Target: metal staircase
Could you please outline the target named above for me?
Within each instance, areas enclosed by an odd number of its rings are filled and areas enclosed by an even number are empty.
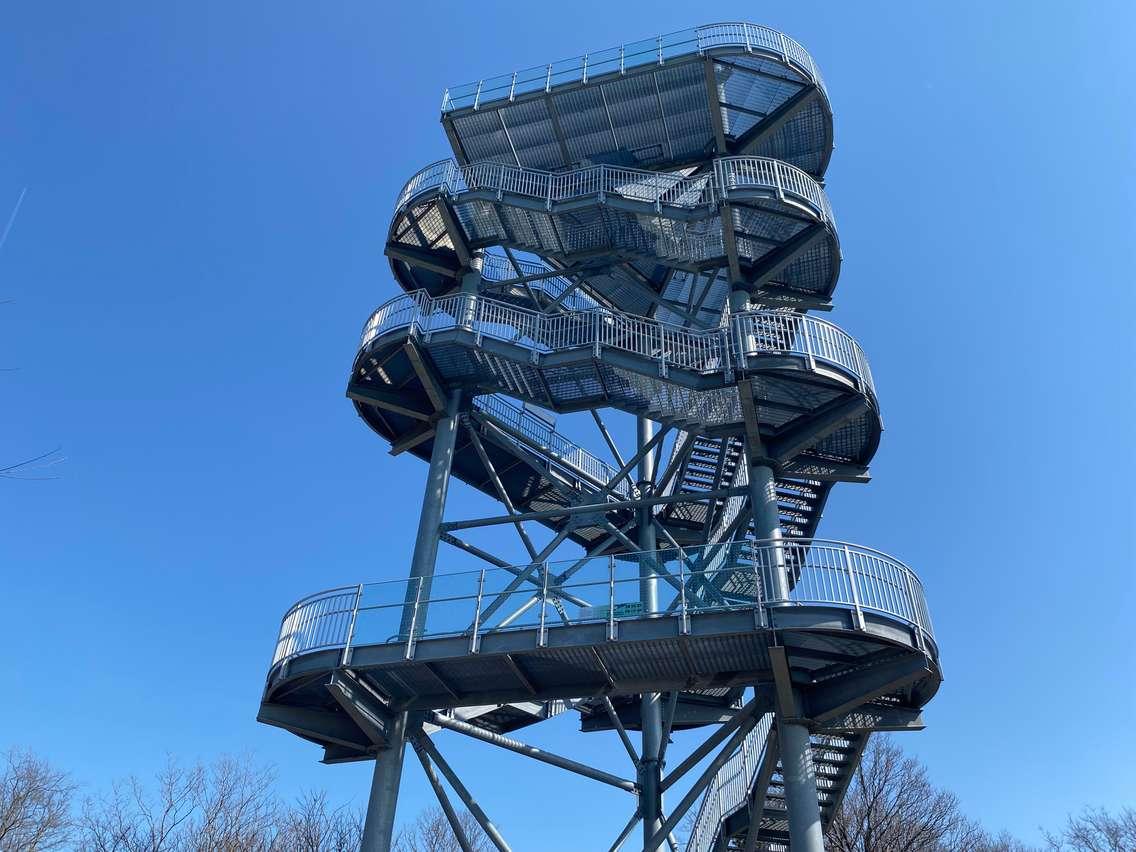
[[[453,154],[412,175],[396,197],[383,248],[402,294],[377,307],[365,325],[346,391],[360,418],[398,454],[407,452],[429,463],[421,517],[408,579],[341,587],[300,600],[284,617],[258,718],[322,745],[325,761],[376,760],[364,849],[388,850],[405,745],[412,744],[464,849],[469,846],[438,775],[439,771],[498,850],[510,848],[439,751],[443,729],[484,741],[635,794],[637,805],[614,850],[642,823],[643,850],[661,849],[686,811],[700,804],[688,850],[817,850],[872,731],[920,728],[919,711],[939,687],[938,653],[919,581],[906,565],[869,548],[815,538],[833,484],[865,481],[882,432],[879,398],[866,356],[851,335],[808,312],[829,310],[843,259],[823,177],[832,152],[832,110],[813,57],[790,37],[750,23],[705,25],[447,89],[440,118]],[[615,731],[636,770],[632,781],[520,743],[506,735],[566,712],[578,713],[582,731]],[[501,503],[501,515],[446,521],[446,494],[452,477]],[[670,732],[698,728],[713,733],[675,767],[665,759]],[[475,536],[489,526],[516,529],[521,555],[505,559]],[[438,570],[439,549],[458,549],[488,568],[461,574]],[[712,753],[711,763],[667,812],[662,793]],[[635,419],[635,446],[620,448],[600,411]],[[557,425],[556,417],[590,412],[603,442]],[[542,545],[528,532],[543,526]]]

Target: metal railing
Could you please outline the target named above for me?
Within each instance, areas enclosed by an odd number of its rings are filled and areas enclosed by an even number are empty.
[[[918,648],[934,646],[933,631],[920,580],[908,566],[876,550],[842,542],[812,539],[756,541],[551,562],[366,584],[329,590],[301,600],[285,614],[273,658],[274,665],[303,653],[339,648],[346,663],[352,647],[381,644],[403,646],[406,659],[413,658],[415,642],[428,637],[461,636],[468,638],[470,653],[476,653],[482,636],[503,630],[536,629],[536,645],[543,645],[550,626],[606,622],[610,640],[618,640],[618,622],[648,618],[675,618],[685,634],[692,614],[722,610],[755,609],[759,623],[768,624],[770,607],[811,605],[851,610],[854,625],[862,629],[867,611],[910,626]],[[640,603],[641,569],[645,563],[659,577],[659,605],[651,612]]]
[[[422,290],[397,296],[375,310],[363,328],[361,347],[386,334],[409,329],[427,340],[435,332],[463,327],[476,335],[478,341],[487,336],[527,349],[535,363],[541,354],[589,347],[598,358],[603,349],[622,350],[656,363],[659,374],[665,376],[672,367],[704,374],[723,373],[730,377],[736,369],[745,370],[751,357],[773,354],[785,354],[801,358],[811,370],[819,362],[836,367],[851,377],[861,390],[875,397],[875,388],[867,360],[858,342],[838,327],[814,316],[775,311],[758,311],[731,315],[726,326],[705,330],[691,329],[660,321],[599,309],[550,315],[471,294],[456,294],[433,298]]]
[[[756,156],[715,158],[712,171],[691,176],[601,164],[563,172],[552,172],[500,163],[475,163],[463,166],[451,159],[438,161],[427,166],[409,179],[396,198],[396,216],[410,202],[427,192],[440,192],[451,197],[468,192],[487,192],[542,201],[549,210],[557,202],[593,197],[602,203],[608,196],[654,205],[661,211],[663,207],[690,209],[716,204],[741,191],[757,189],[775,193],[779,198],[794,200],[808,208],[821,220],[835,226],[830,201],[817,181],[801,169],[776,159]]]
[[[618,469],[600,459],[556,431],[551,425],[500,395],[493,394],[476,397],[472,407],[509,432],[521,436],[543,451],[548,458],[577,472],[594,484],[605,485],[615,477]],[[612,492],[625,498],[628,493],[626,481],[622,480],[612,488]]]
[[[477,109],[491,102],[514,99],[521,95],[537,92],[549,92],[553,87],[567,83],[583,83],[600,76],[625,73],[630,70],[704,54],[708,50],[736,49],[740,51],[770,55],[791,66],[827,94],[824,82],[812,57],[798,42],[776,30],[746,22],[724,22],[690,28],[548,64],[536,66],[448,88],[444,91],[441,108],[443,113],[466,108]]]
[[[709,784],[704,795],[686,846],[688,852],[711,849],[713,841],[723,819],[739,809],[747,801],[750,785],[764,758],[769,734],[774,720],[774,714],[768,711],[743,740],[741,748],[728,759]]]
[[[536,276],[551,272],[550,268],[540,263],[523,260],[515,260],[496,254],[486,254],[483,259],[482,278],[489,286],[524,276]],[[573,282],[563,276],[541,277],[515,286],[522,288],[526,287],[541,291],[553,300],[560,299],[560,303],[566,310],[573,311],[589,310],[597,307],[597,302],[586,294],[578,290],[564,296],[565,291],[571,287]]]

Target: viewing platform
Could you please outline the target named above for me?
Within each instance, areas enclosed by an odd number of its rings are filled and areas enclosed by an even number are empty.
[[[812,540],[719,545],[536,564],[344,587],[315,594],[294,605],[284,617],[267,680],[261,719],[282,725],[307,714],[307,728],[295,732],[333,746],[350,723],[328,693],[327,680],[337,669],[348,668],[384,710],[447,708],[587,696],[632,694],[646,689],[687,689],[770,683],[782,651],[793,681],[805,697],[804,714],[822,723],[879,698],[891,709],[919,710],[939,685],[938,651],[920,580],[908,566],[873,549],[841,542]],[[640,598],[640,568],[647,563],[658,573],[662,591],[656,611],[645,611]],[[340,736],[318,737],[320,713],[327,730]]]
[[[775,30],[750,23],[734,22],[700,26],[448,88],[442,99],[442,122],[455,153],[462,162],[494,161],[545,169],[570,168],[588,159],[665,170],[700,162],[710,150],[720,155],[750,153],[781,158],[818,176],[824,174],[832,149],[832,114],[825,85],[814,60],[798,42]]]

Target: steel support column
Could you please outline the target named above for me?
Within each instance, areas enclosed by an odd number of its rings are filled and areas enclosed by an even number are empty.
[[[361,852],[389,852],[393,840],[394,821],[401,778],[406,741],[406,730],[408,723],[408,713],[402,712],[395,716],[390,726],[389,747],[379,751],[376,760],[360,848]]]
[[[824,848],[821,817],[817,794],[817,786],[808,729],[804,725],[781,718],[779,726],[779,735],[786,805],[788,812],[790,846],[794,852],[823,852]]]
[[[420,632],[425,622],[426,606],[420,602],[428,601],[432,577],[434,573],[439,543],[440,528],[443,518],[455,446],[462,395],[461,390],[452,390],[449,395],[444,414],[435,427],[434,440],[413,555],[400,634],[409,637],[411,622],[416,624],[415,630]]]
[[[439,543],[439,528],[443,518],[457,431],[458,418],[462,397],[461,390],[450,391],[444,415],[437,423],[417,535],[412,560],[400,632],[409,641],[423,629],[427,612],[431,580],[434,573]],[[368,805],[361,848],[361,852],[390,852],[405,749],[408,715],[405,711],[395,715],[390,727],[389,747],[378,754]]]
[[[638,777],[640,788],[640,805],[645,845],[662,827],[662,803],[660,755],[662,727],[662,707],[660,693],[644,693],[641,697],[641,726],[642,736]],[[656,529],[653,521],[654,509],[650,506],[642,506],[638,511],[638,544],[640,549],[653,555],[640,557],[640,600],[645,615],[659,612],[658,587],[658,574],[654,553],[657,549]],[[656,451],[652,449],[642,455],[638,467],[638,485],[641,495],[652,493],[654,488]],[[637,421],[637,449],[641,452],[650,445],[654,436],[654,422],[641,416]]]
[[[823,852],[823,833],[808,729],[796,719],[796,708],[778,706],[778,720],[791,848],[796,852]],[[790,590],[784,551],[779,547],[782,537],[776,491],[775,474],[758,431],[756,411],[744,411],[746,422],[746,444],[750,492],[756,538],[771,543],[765,552],[758,550],[764,582],[768,587],[763,590],[766,600],[781,602],[788,600]],[[732,289],[729,299],[731,313],[745,311],[749,297],[743,289]],[[743,407],[747,395],[752,405],[752,394],[743,394]]]

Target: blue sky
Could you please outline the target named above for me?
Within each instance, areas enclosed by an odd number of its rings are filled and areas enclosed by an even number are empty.
[[[1134,121],[1131,5],[1118,3],[719,3],[429,4],[254,2],[5,4],[0,32],[0,215],[28,191],[0,264],[0,364],[0,438],[0,461],[14,461],[61,444],[67,458],[56,481],[0,482],[1,746],[28,745],[72,771],[90,792],[129,772],[150,773],[169,752],[191,760],[246,749],[278,765],[284,792],[326,786],[338,799],[364,801],[371,766],[320,767],[317,748],[253,721],[279,618],[292,600],[324,587],[406,574],[425,465],[387,450],[356,418],[343,392],[359,329],[371,308],[397,293],[381,248],[394,195],[413,170],[448,153],[437,112],[443,86],[715,20],[749,20],[782,29],[806,45],[824,71],[835,107],[837,148],[827,177],[846,261],[831,318],[858,337],[872,361],[887,427],[869,486],[837,486],[819,533],[880,548],[908,561],[925,580],[947,679],[926,713],[928,730],[902,739],[978,818],[1027,838],[1085,804],[1116,806],[1136,800],[1133,782],[1133,402]],[[629,797],[448,735],[442,745],[516,848],[589,849],[614,836],[634,806]],[[527,738],[627,772],[614,735],[580,735],[563,719],[525,733]],[[431,795],[417,767],[408,767],[400,816],[411,817]],[[496,509],[460,484],[452,491],[451,518]],[[521,558],[515,536],[499,546]],[[560,810],[535,816],[554,795]]]

